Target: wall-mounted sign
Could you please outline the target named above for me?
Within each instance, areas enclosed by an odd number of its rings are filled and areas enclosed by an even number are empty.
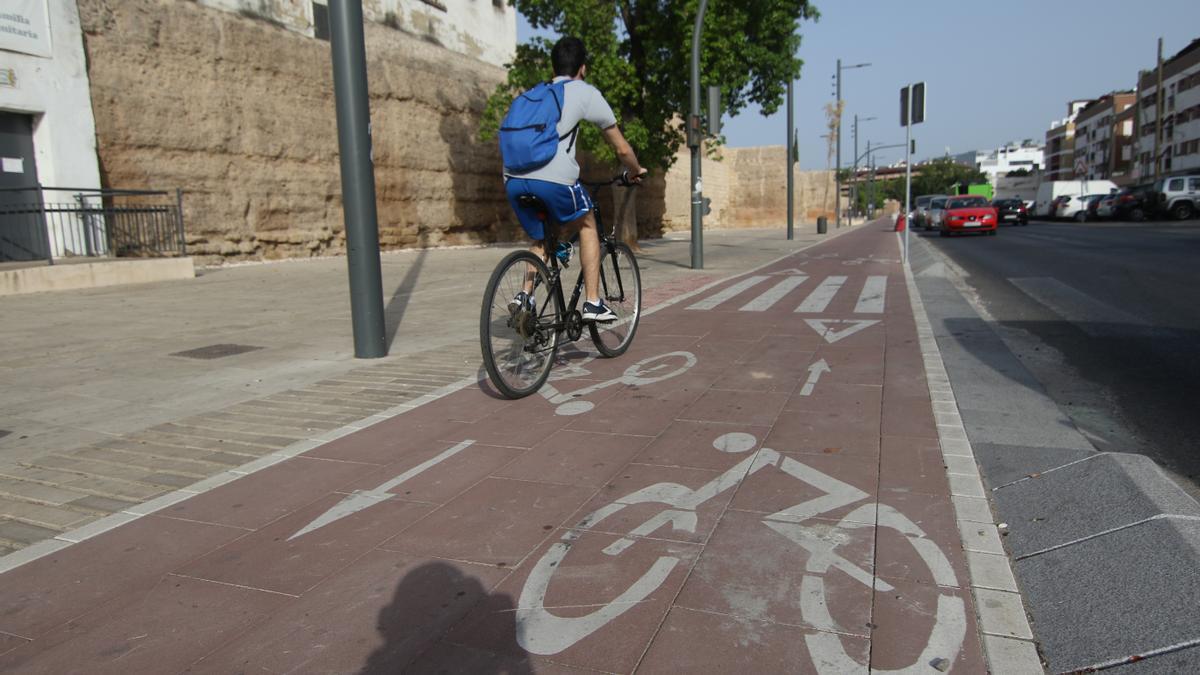
[[[0,9],[0,49],[47,57],[51,56],[50,36],[46,10],[46,0],[5,0]]]

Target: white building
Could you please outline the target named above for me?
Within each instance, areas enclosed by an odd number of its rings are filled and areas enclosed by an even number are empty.
[[[1158,176],[1188,173],[1200,173],[1200,37],[1163,63],[1163,96],[1162,135],[1158,142]],[[1135,179],[1142,181],[1152,180],[1156,176],[1154,156],[1156,144],[1156,124],[1158,117],[1158,72],[1152,68],[1139,75],[1139,100],[1136,110],[1138,132],[1136,146],[1137,160],[1133,169]]]
[[[1030,141],[1020,144],[1010,143],[987,152],[973,151],[956,155],[955,161],[972,166],[986,174],[990,183],[996,187],[998,177],[1002,177],[1013,171],[1024,170],[1034,173],[1040,172],[1044,165],[1044,147]]]
[[[516,43],[516,9],[509,6],[507,0],[474,0],[465,3],[460,0],[362,0],[364,20],[389,26],[437,44],[445,48],[497,66],[503,66],[513,60]],[[329,31],[328,0],[197,0],[203,5],[265,19],[290,30],[321,39],[328,39]]]
[[[90,189],[100,188],[95,129],[84,49],[77,6],[74,1],[6,0],[0,6],[0,188],[22,188],[18,191],[0,191],[0,206],[37,203],[37,191],[23,190],[38,185]],[[25,233],[25,225],[10,218],[0,219],[0,259],[28,259],[31,247],[44,251],[43,232]],[[49,245],[56,256],[64,255],[64,243],[51,234]]]

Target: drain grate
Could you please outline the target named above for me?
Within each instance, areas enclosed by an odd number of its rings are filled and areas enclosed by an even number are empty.
[[[246,345],[230,344],[216,344],[208,346],[174,353],[169,356],[173,356],[205,360],[212,360],[240,354],[263,349],[263,347]]]

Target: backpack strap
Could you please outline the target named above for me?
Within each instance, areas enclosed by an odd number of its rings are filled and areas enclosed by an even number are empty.
[[[565,103],[565,84],[571,80],[565,80],[560,83],[555,83],[553,80],[547,83],[558,107],[559,111],[560,119],[563,111],[563,103]],[[578,135],[579,122],[567,133],[559,137],[560,142],[567,139],[568,137],[572,139],[565,150],[569,153],[574,145]],[[558,100],[557,93],[555,88],[556,84],[561,84],[564,99],[562,103]]]

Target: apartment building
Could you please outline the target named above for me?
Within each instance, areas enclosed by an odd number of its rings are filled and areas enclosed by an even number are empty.
[[[1043,180],[1049,181],[1074,179],[1076,173],[1075,158],[1075,120],[1080,113],[1092,100],[1075,100],[1068,103],[1068,115],[1064,118],[1052,122],[1050,128],[1046,133],[1044,154],[1045,170]]]
[[[1021,143],[1010,143],[987,152],[972,151],[953,156],[955,161],[975,168],[987,175],[990,183],[996,187],[998,177],[1006,176],[1009,172],[1023,170],[1036,174],[1044,168],[1044,147],[1035,143],[1031,139]]]
[[[1132,156],[1133,123],[1131,114],[1122,118],[1121,114],[1133,108],[1136,98],[1134,91],[1123,91],[1107,94],[1091,102],[1080,111],[1075,119],[1074,161],[1076,172],[1079,178],[1115,180],[1118,176],[1126,183]]]
[[[1165,175],[1200,172],[1200,38],[1196,38],[1186,47],[1164,61],[1162,67],[1162,89],[1160,97],[1158,70],[1154,68],[1140,72],[1138,80],[1138,101],[1135,114],[1135,125],[1138,129],[1135,154],[1136,160],[1132,172],[1136,180],[1147,181]],[[1158,106],[1160,99],[1162,103],[1161,115]],[[1161,135],[1158,129],[1161,117]]]

